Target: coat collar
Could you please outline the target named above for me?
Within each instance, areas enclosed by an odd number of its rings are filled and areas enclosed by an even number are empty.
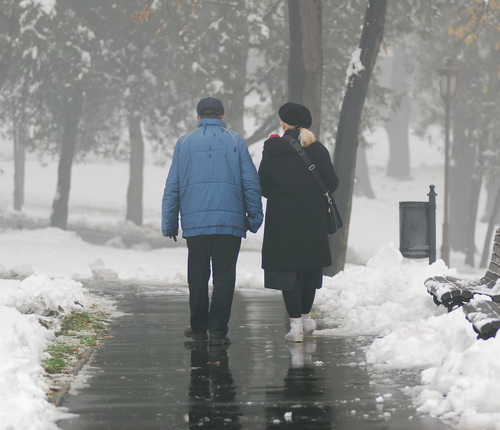
[[[294,154],[296,154],[296,150],[294,148],[286,138],[280,137],[272,137],[265,142],[264,147],[264,151],[266,155]],[[293,137],[298,140],[299,134],[299,130],[286,130],[284,135],[288,135]]]
[[[214,125],[217,126],[227,128],[226,124],[221,120],[214,118],[204,118],[206,119],[201,119],[198,123],[198,128],[206,126]]]

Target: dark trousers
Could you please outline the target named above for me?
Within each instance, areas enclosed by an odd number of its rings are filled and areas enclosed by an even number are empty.
[[[282,290],[286,308],[290,318],[300,318],[302,314],[308,314],[311,310],[314,301],[316,289],[322,287],[322,269],[299,271],[297,273],[295,288],[291,291]]]
[[[188,280],[190,295],[189,299],[191,328],[195,334],[204,334],[208,330],[210,334],[222,336],[227,335],[235,284],[236,272],[236,265],[241,243],[241,238],[233,235],[220,235],[216,234],[187,237],[188,255]],[[213,289],[211,303],[209,303],[208,284],[212,268],[213,274]]]

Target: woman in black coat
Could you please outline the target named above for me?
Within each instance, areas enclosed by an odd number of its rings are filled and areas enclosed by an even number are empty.
[[[289,341],[301,342],[304,336],[312,333],[317,325],[311,318],[310,314],[316,290],[322,287],[322,270],[331,264],[331,258],[327,227],[327,212],[325,198],[318,183],[303,159],[285,136],[293,137],[299,142],[314,165],[328,191],[332,193],[337,188],[339,181],[327,150],[308,129],[312,123],[311,115],[307,107],[294,103],[286,103],[278,110],[284,135],[280,137],[276,135],[270,137],[264,144],[262,160],[259,169],[259,173],[263,196],[267,198],[264,237],[262,253],[262,266],[265,271],[265,288],[282,290],[285,303],[290,318],[291,328],[285,339]]]

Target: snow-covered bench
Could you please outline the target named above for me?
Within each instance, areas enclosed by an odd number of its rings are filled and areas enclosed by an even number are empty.
[[[493,249],[489,267],[486,273],[481,279],[475,280],[462,279],[446,276],[439,276],[428,278],[424,283],[428,291],[433,297],[435,304],[447,307],[449,311],[470,301],[473,296],[478,295],[486,295],[490,297],[493,302],[500,302],[500,291],[496,292],[492,290],[500,276],[500,227],[495,234]]]
[[[463,305],[463,310],[466,315],[466,317],[473,325],[474,330],[478,333],[478,338],[487,339],[494,336],[500,327],[500,303],[491,301],[474,301]]]

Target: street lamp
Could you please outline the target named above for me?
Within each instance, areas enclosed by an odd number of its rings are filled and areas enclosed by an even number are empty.
[[[444,212],[443,235],[442,243],[441,256],[447,266],[449,266],[450,260],[449,233],[449,177],[450,155],[450,144],[449,140],[450,128],[450,121],[451,101],[455,98],[457,87],[459,74],[459,70],[453,68],[453,63],[452,59],[448,59],[445,68],[439,69],[438,70],[440,80],[441,96],[445,102],[446,112],[445,141],[445,159]]]

